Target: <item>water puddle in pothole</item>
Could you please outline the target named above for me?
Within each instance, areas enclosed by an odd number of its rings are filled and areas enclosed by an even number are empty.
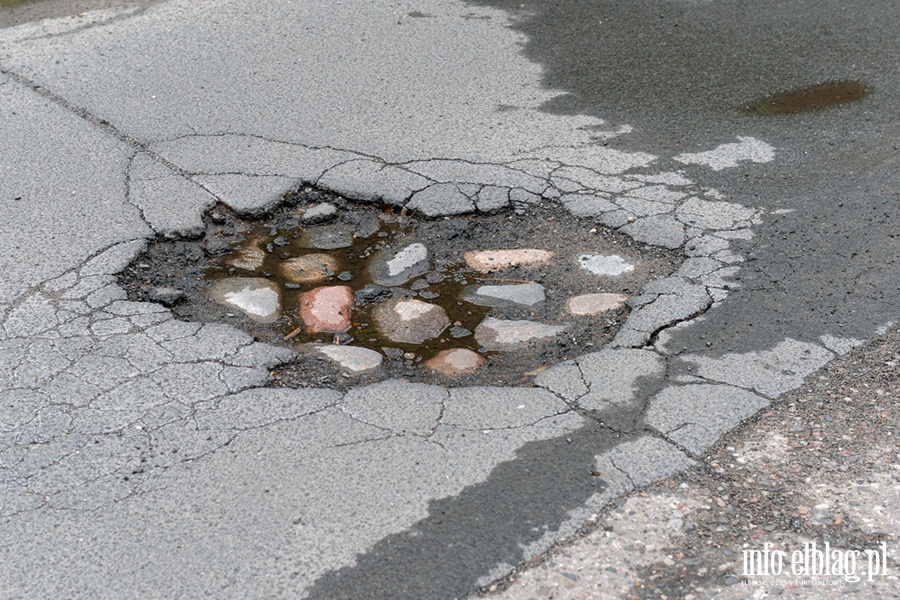
[[[167,303],[180,319],[206,322],[217,321],[236,325],[260,341],[287,345],[299,351],[297,362],[276,370],[281,384],[344,386],[356,381],[399,377],[439,383],[521,385],[545,368],[605,345],[627,316],[626,297],[638,292],[645,282],[676,270],[681,259],[676,253],[645,247],[627,237],[572,217],[558,207],[534,207],[530,215],[467,215],[424,220],[394,208],[352,203],[339,197],[307,188],[287,197],[286,204],[261,220],[243,219],[220,205],[207,214],[205,236],[198,240],[156,241],[122,273],[121,283],[132,299]]]
[[[873,88],[859,81],[849,80],[840,80],[821,83],[771,95],[748,104],[745,109],[750,112],[765,116],[792,114],[821,110],[833,106],[849,103],[862,99],[872,93]]]

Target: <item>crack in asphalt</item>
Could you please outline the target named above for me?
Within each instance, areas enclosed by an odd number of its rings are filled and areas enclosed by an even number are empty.
[[[28,35],[26,33],[30,30],[37,32],[41,31],[41,26],[28,22],[15,25],[4,32],[4,37],[14,37],[14,43],[32,42],[69,36],[84,31],[141,15],[146,11],[146,7],[120,7],[115,9],[99,9],[73,15],[62,16],[51,19],[52,26],[62,22],[63,28],[58,31],[50,31]],[[83,24],[72,26],[68,24],[77,19],[85,20]],[[15,35],[20,32],[26,35]],[[4,39],[1,43],[8,41]]]
[[[686,291],[661,289],[653,299],[637,305],[619,332],[631,329],[642,334],[642,341],[624,347],[645,348],[661,357],[664,363],[664,373],[652,390],[632,395],[632,403],[637,398],[640,408],[632,419],[628,433],[633,436],[643,432],[692,458],[697,455],[669,437],[674,433],[696,423],[686,421],[664,434],[652,427],[646,427],[641,431],[635,431],[636,425],[644,419],[656,394],[669,385],[671,359],[655,348],[661,333],[694,320],[714,305],[723,301],[732,285],[723,280],[738,274],[741,266],[726,266],[731,262],[741,263],[743,258],[731,250],[733,241],[752,237],[751,226],[758,223],[762,211],[727,202],[702,201],[700,212],[681,209],[687,206],[695,206],[703,195],[693,182],[655,185],[650,182],[633,180],[628,173],[611,173],[579,165],[567,164],[561,161],[533,158],[525,158],[500,163],[480,162],[457,158],[433,158],[391,163],[372,155],[326,146],[319,147],[273,139],[264,136],[225,132],[214,134],[191,134],[150,142],[140,141],[46,88],[21,75],[0,70],[2,74],[60,106],[132,148],[125,170],[125,197],[151,229],[160,232],[139,202],[133,198],[135,160],[143,154],[176,176],[192,183],[220,202],[224,200],[196,179],[201,176],[234,175],[255,178],[277,176],[301,182],[311,179],[317,185],[346,166],[356,164],[372,173],[390,177],[397,172],[421,178],[424,183],[419,188],[412,184],[399,203],[408,206],[420,192],[439,186],[449,186],[468,199],[472,206],[466,210],[478,212],[480,193],[489,186],[507,190],[504,205],[511,205],[520,210],[526,208],[529,201],[540,202],[547,201],[556,202],[571,212],[583,217],[618,222],[614,227],[631,234],[637,240],[653,243],[672,238],[671,229],[682,230],[676,236],[681,242],[661,242],[671,248],[685,248],[693,242],[706,244],[707,248],[690,252],[689,256],[710,258],[721,266],[683,280],[706,292],[701,306],[687,312],[686,305],[690,304]],[[78,319],[88,318],[80,337],[88,339],[95,350],[82,356],[103,356],[110,366],[113,356],[104,355],[102,349],[115,335],[126,336],[143,335],[165,354],[153,360],[158,366],[135,363],[133,358],[124,361],[139,373],[137,379],[149,380],[168,401],[147,407],[135,418],[110,427],[124,431],[146,421],[164,408],[179,408],[172,403],[178,402],[188,412],[180,417],[175,416],[151,428],[142,426],[141,430],[148,440],[147,461],[153,459],[155,464],[148,467],[146,478],[133,484],[131,492],[120,498],[114,498],[88,510],[99,510],[135,496],[137,487],[178,465],[200,461],[228,446],[238,438],[239,433],[268,428],[280,423],[296,421],[334,408],[355,422],[376,428],[390,435],[331,445],[338,448],[371,444],[398,438],[414,438],[433,443],[447,452],[447,447],[432,439],[441,427],[463,432],[528,430],[557,417],[573,413],[591,420],[592,443],[596,443],[596,436],[620,436],[621,431],[604,424],[596,411],[587,410],[578,402],[592,391],[591,381],[581,363],[575,362],[581,383],[588,391],[569,401],[559,393],[551,392],[567,409],[520,424],[509,426],[470,428],[444,424],[443,419],[452,399],[448,393],[441,400],[438,415],[427,435],[397,431],[353,416],[343,405],[343,397],[316,410],[286,418],[276,418],[244,427],[227,426],[216,429],[205,428],[200,421],[216,410],[224,399],[234,397],[242,391],[254,389],[266,378],[259,372],[255,381],[231,380],[226,376],[227,359],[240,353],[242,349],[260,346],[247,339],[219,356],[198,355],[192,358],[177,358],[171,347],[176,340],[185,340],[188,357],[200,344],[200,326],[179,325],[181,332],[165,332],[154,338],[150,330],[172,322],[170,315],[160,323],[142,325],[132,319],[140,315],[111,316],[103,321],[110,321],[108,331],[116,331],[116,318],[125,329],[110,336],[95,331],[98,314],[117,300],[118,286],[102,277],[94,282],[97,286],[75,299],[87,301],[85,312],[61,322],[59,315],[63,313],[62,303],[67,291],[87,280],[81,277],[80,267],[69,272],[76,274],[75,282],[59,291],[57,297],[47,296],[46,283],[38,285],[16,298],[14,303],[4,307],[0,323],[8,335],[10,320],[33,298],[49,298],[57,322],[39,330],[25,330],[31,337],[15,338],[28,342]],[[218,137],[243,137],[256,139],[269,144],[282,144],[311,151],[327,151],[343,154],[348,157],[323,167],[319,176],[311,178],[288,172],[264,173],[248,171],[212,169],[188,170],[165,156],[166,150],[157,150],[173,142]],[[173,461],[170,442],[165,438],[166,428],[191,423],[199,445]],[[191,378],[187,375],[179,377],[180,371],[192,366],[198,369],[210,369],[208,375],[220,385],[216,390],[191,390],[199,395],[193,400],[180,401]],[[119,390],[131,381],[123,381],[107,386],[96,386],[98,391],[80,404],[79,408],[114,414],[119,411],[99,409],[93,406],[102,396]],[[675,301],[675,315],[651,316],[649,325],[639,329],[635,324],[639,315],[646,315],[668,301]],[[119,475],[122,464],[105,474],[86,480],[70,488],[56,491],[51,496],[59,496]],[[464,514],[472,508],[466,497],[468,489],[451,499],[434,501],[434,505],[447,506]],[[469,172],[450,177],[437,176],[442,167],[460,167],[469,167]],[[610,464],[627,479],[632,488],[637,487],[631,473],[609,457]],[[435,206],[416,207],[431,216],[446,213],[439,200]],[[58,467],[78,452],[74,450],[55,459],[45,467]],[[712,226],[702,227],[695,225],[698,217],[727,226],[718,229]],[[470,568],[465,574],[467,587],[476,572],[483,571],[483,563]],[[730,219],[737,206],[751,214],[747,219]],[[498,464],[496,471],[520,468],[511,461]],[[440,525],[435,531],[441,531],[434,543],[453,535]],[[593,199],[601,199],[614,208],[592,208]],[[500,171],[508,171],[511,178],[502,185],[497,185]],[[70,422],[69,430],[59,432],[63,436],[85,435],[75,430]],[[94,301],[89,300],[104,290],[114,299],[104,303],[102,295]],[[82,261],[83,267],[115,245],[111,246]],[[593,446],[581,447],[581,458],[597,451]],[[60,367],[56,374],[65,373],[79,362],[70,360],[69,365]],[[629,226],[650,224],[650,234]],[[582,499],[587,490],[581,490],[569,502]],[[656,217],[669,219],[656,230]],[[555,515],[559,525],[568,519],[568,515]],[[511,547],[504,550],[506,556],[515,555],[516,551]],[[606,444],[615,447],[622,442],[609,439]],[[163,377],[174,369],[173,381]],[[33,419],[16,427],[24,427],[40,417],[36,415]],[[11,468],[20,467],[26,461],[24,457]],[[534,538],[531,532],[519,536],[523,539]],[[8,340],[0,340],[0,350],[8,349],[3,344]],[[36,386],[14,389],[35,390],[40,389]],[[536,148],[522,153],[528,155],[540,150]],[[20,363],[12,372],[17,379]],[[49,399],[38,410],[53,404]],[[46,507],[56,511],[47,498]],[[26,480],[35,477],[33,473],[22,478]],[[319,580],[328,589],[324,582],[330,574]],[[76,505],[65,510],[78,510]],[[2,512],[8,516],[18,512]],[[563,444],[572,444],[570,437]],[[313,589],[320,589],[318,581]],[[672,187],[683,191],[672,192]],[[113,430],[106,435],[115,435]]]

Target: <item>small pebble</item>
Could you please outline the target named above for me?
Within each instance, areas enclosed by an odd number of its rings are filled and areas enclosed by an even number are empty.
[[[185,295],[183,291],[172,287],[155,287],[150,290],[149,295],[149,299],[152,301],[157,302],[167,307],[172,307],[184,298]]]
[[[335,342],[339,345],[350,345],[355,339],[354,337],[346,333],[339,333],[334,336]]]
[[[226,252],[228,252],[228,243],[224,240],[218,238],[214,238],[207,241],[204,245],[206,248],[206,253],[212,256]]]

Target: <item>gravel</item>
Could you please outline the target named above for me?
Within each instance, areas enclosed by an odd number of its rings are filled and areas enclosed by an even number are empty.
[[[898,598],[900,550],[900,373],[895,357],[900,347],[900,332],[895,331],[840,358],[807,378],[803,386],[786,395],[721,439],[691,471],[632,494],[586,524],[581,534],[560,544],[546,555],[534,557],[511,577],[486,587],[480,595],[507,600],[563,598],[606,598],[686,600],[756,598],[875,599]],[[794,576],[769,577],[766,585],[752,585],[743,573],[744,550],[762,550],[765,543],[789,553],[804,548],[804,542],[815,542],[820,550],[827,541],[832,549],[877,550],[884,541],[888,556],[888,574],[850,583],[842,577],[824,578],[838,585],[783,584]],[[856,572],[867,569],[864,553]]]

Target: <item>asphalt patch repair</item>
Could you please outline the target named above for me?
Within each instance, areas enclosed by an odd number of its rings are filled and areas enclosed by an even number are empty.
[[[248,332],[258,341],[289,346],[298,351],[296,360],[273,371],[274,386],[328,386],[340,389],[394,377],[431,383],[459,385],[527,385],[542,369],[600,348],[613,337],[628,315],[627,297],[638,293],[646,282],[676,271],[682,261],[681,253],[648,246],[587,219],[579,221],[559,206],[533,206],[525,216],[512,211],[425,219],[398,207],[350,202],[336,195],[308,187],[287,195],[279,207],[260,217],[244,217],[219,204],[206,214],[204,234],[192,239],[157,239],[120,274],[120,283],[132,300],[160,302],[170,307],[179,320],[228,323]],[[308,307],[322,291],[345,298],[317,312],[327,322],[314,324]],[[541,250],[545,255],[526,254],[507,266],[491,263],[498,256],[478,253],[497,250]],[[424,333],[395,330],[424,315]],[[487,325],[520,324],[516,332],[487,331]],[[457,360],[440,361],[449,352],[456,353]],[[245,292],[248,304],[238,296]]]

